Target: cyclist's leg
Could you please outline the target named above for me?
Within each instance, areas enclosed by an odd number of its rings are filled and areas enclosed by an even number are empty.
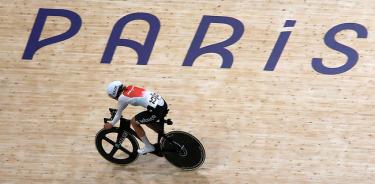
[[[131,123],[133,127],[137,134],[145,145],[145,147],[137,151],[141,154],[143,154],[154,151],[155,149],[153,145],[151,144],[146,135],[144,130],[141,126],[141,124],[147,124],[155,121],[157,117],[155,115],[148,111],[143,111],[135,116],[131,121]]]
[[[162,133],[163,131],[163,125],[162,123],[164,122],[156,122],[152,123],[146,124],[147,127],[151,129],[156,133]]]
[[[141,127],[140,123],[137,122],[134,116],[131,120],[131,124],[136,133],[138,137],[142,137],[145,136],[145,132],[143,128]]]
[[[152,109],[153,115],[154,113],[157,117],[157,119],[152,122],[147,123],[146,126],[148,127],[157,133],[163,133],[163,127],[164,122],[162,122],[162,118],[163,120],[165,116],[166,116],[168,111],[168,107],[166,102],[165,101],[163,106],[157,106],[156,108]]]

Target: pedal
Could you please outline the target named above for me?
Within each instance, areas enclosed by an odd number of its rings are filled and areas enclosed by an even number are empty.
[[[162,152],[161,154],[160,144],[158,143],[152,145],[156,148],[155,149],[153,152],[149,152],[159,157],[163,157]]]

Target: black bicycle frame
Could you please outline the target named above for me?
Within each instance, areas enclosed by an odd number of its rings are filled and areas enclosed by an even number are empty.
[[[135,131],[130,127],[130,120],[129,120],[122,117],[120,119],[120,128],[119,126],[120,132],[117,136],[117,141],[116,139],[117,144],[122,138],[124,130],[125,131],[136,137],[138,140],[142,141]],[[158,122],[162,124],[161,131],[156,133],[158,133],[158,139],[156,144],[158,145],[157,148],[159,150],[155,151],[156,156],[157,155],[160,156],[162,155],[158,154],[158,151],[161,152],[159,144],[161,144],[160,143],[161,138],[165,138],[168,141],[174,144],[180,148],[181,149],[182,149],[181,145],[180,145],[166,136],[165,137],[164,129],[164,125],[165,123],[171,125],[172,123],[172,121],[170,119],[166,120],[164,118],[162,119]],[[111,118],[104,118],[104,123],[106,123],[114,118],[115,115],[117,111],[118,110],[110,108],[109,110],[111,114]],[[171,152],[175,153],[180,151],[178,150],[163,150],[163,152]]]

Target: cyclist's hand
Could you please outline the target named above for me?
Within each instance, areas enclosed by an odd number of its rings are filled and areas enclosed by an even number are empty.
[[[104,129],[108,130],[106,129],[110,129],[114,126],[110,123],[105,123],[104,125]]]

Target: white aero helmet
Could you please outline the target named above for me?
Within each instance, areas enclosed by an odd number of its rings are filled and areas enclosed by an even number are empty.
[[[118,81],[114,81],[110,83],[107,87],[107,92],[108,96],[114,99],[117,99],[119,97],[122,90],[123,86],[122,82]]]

